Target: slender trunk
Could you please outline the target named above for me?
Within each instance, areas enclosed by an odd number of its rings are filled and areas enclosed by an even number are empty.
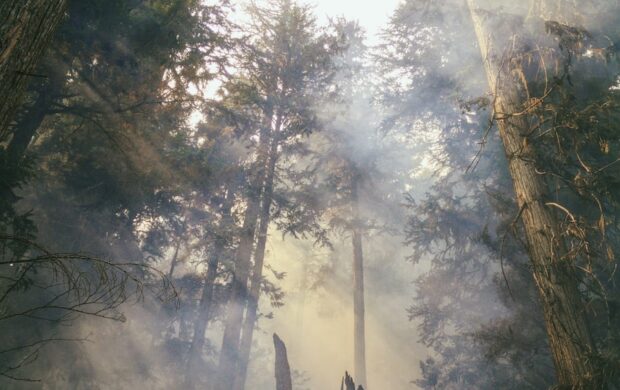
[[[194,332],[188,355],[185,377],[185,384],[184,388],[190,390],[195,389],[199,378],[203,371],[203,367],[199,366],[202,361],[201,356],[205,341],[205,333],[212,314],[213,300],[215,285],[220,258],[226,245],[226,238],[222,237],[218,237],[215,241],[213,251],[208,261],[206,274],[203,286],[198,315],[197,319],[194,325]],[[222,211],[223,216],[220,228],[224,231],[233,223],[231,213],[232,204],[234,196],[232,191],[228,191]]]
[[[566,249],[558,223],[552,211],[546,204],[548,187],[543,176],[536,172],[537,154],[527,138],[529,125],[525,115],[512,116],[508,113],[521,111],[524,102],[518,81],[512,76],[509,59],[502,61],[502,51],[494,37],[507,33],[500,30],[501,22],[490,27],[492,17],[483,14],[478,8],[476,0],[467,0],[481,51],[490,89],[495,93],[494,111],[499,117],[497,122],[501,139],[503,143],[525,232],[534,278],[540,295],[549,342],[559,384],[563,386],[582,388],[593,379],[594,371],[590,357],[594,350],[585,315],[585,309],[578,290],[578,281],[573,266],[566,257]]]
[[[288,360],[287,354],[286,347],[283,341],[274,333],[273,338],[274,342],[275,354],[275,368],[276,390],[293,390],[292,381],[290,367]]]
[[[186,365],[185,380],[185,384],[184,388],[190,390],[195,389],[200,377],[203,373],[204,367],[201,367],[202,357],[201,359],[202,352],[205,342],[205,334],[211,314],[212,308],[214,287],[220,257],[224,246],[218,241],[208,261],[207,271],[203,285],[199,309],[198,317],[194,325],[194,332],[188,355],[188,360]]]
[[[180,235],[177,240],[174,253],[172,258],[168,276],[169,279],[172,280],[176,267],[183,258],[179,261],[179,256],[180,250],[183,240]],[[181,234],[186,231],[188,220],[187,212],[186,211],[181,227]],[[192,204],[189,205],[192,207]]]
[[[258,164],[257,173],[247,198],[247,207],[235,260],[235,268],[232,282],[231,294],[228,307],[218,369],[219,373],[219,378],[216,385],[216,390],[232,390],[239,356],[239,346],[244,308],[247,296],[247,289],[251,268],[251,255],[260,207],[260,200],[266,173],[266,165],[269,153],[271,130],[271,115],[266,115],[265,123],[261,131],[257,160]]]
[[[175,249],[168,274],[168,279],[172,280],[175,269],[178,262],[178,256],[180,249],[181,244],[183,240],[179,237],[176,244]]]
[[[358,194],[359,180],[358,174],[356,172],[352,178],[351,189],[352,213],[354,220],[352,231],[354,299],[354,365],[355,377],[358,383],[363,386],[367,386],[366,364],[365,343],[365,314],[364,291],[364,272],[362,242],[362,229],[360,221],[359,208],[359,198]]]
[[[278,155],[278,135],[281,125],[281,116],[277,117],[274,135],[271,147],[268,167],[261,207],[257,244],[254,253],[254,264],[252,274],[250,290],[248,298],[247,309],[239,351],[239,361],[233,390],[243,390],[245,386],[247,371],[251,349],[254,329],[256,323],[258,304],[260,293],[260,287],[263,273],[263,269],[268,229],[270,221],[270,211],[272,203],[275,171]]]
[[[218,390],[231,390],[233,385],[239,353],[239,340],[242,326],[244,305],[247,292],[247,284],[250,272],[250,256],[253,245],[254,235],[257,222],[259,205],[257,200],[250,199],[245,213],[240,242],[237,251],[234,273],[231,288],[231,294],[229,300],[221,350],[218,371],[219,371]]]
[[[68,0],[13,0],[0,2],[0,143],[5,142],[8,136],[10,124],[14,117],[30,79],[33,75],[37,65],[63,16]]]
[[[179,237],[176,242],[175,248],[173,256],[171,260],[171,265],[167,275],[168,280],[172,281],[178,260],[180,249],[182,242],[181,238]],[[160,332],[166,332],[169,324],[166,323],[166,321],[159,322]],[[159,309],[161,316],[167,316],[166,311],[166,305],[162,305]],[[155,338],[151,338],[152,346],[155,347]],[[76,248],[80,248],[79,244]]]
[[[299,292],[298,304],[296,306],[296,310],[297,312],[294,326],[295,328],[295,346],[296,356],[301,360],[304,355],[304,344],[305,340],[304,337],[305,315],[304,317],[307,295],[308,262],[303,260],[302,264],[301,275],[301,279],[298,284]],[[306,253],[311,253],[308,249]]]

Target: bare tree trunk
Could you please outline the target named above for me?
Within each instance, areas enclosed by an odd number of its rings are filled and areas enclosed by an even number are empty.
[[[188,360],[186,365],[185,380],[185,384],[184,388],[189,390],[195,388],[197,380],[203,372],[203,368],[200,364],[202,360],[201,356],[205,341],[205,332],[210,318],[213,299],[214,285],[217,274],[219,259],[223,249],[223,245],[218,241],[214,247],[213,252],[209,258],[207,271],[203,286],[199,309],[198,317],[194,325],[194,332],[188,355]]]
[[[0,2],[0,143],[7,141],[9,125],[14,118],[28,83],[54,32],[64,15],[67,0],[10,0]]]
[[[294,325],[295,332],[294,343],[295,341],[294,348],[299,359],[303,358],[305,350],[304,351],[305,319],[305,310],[307,297],[308,283],[307,281],[308,277],[308,262],[302,259],[301,277],[297,286],[299,290],[298,304],[296,306],[296,317]],[[311,250],[307,249],[306,253],[311,253]]]
[[[183,240],[179,237],[177,240],[175,247],[174,253],[172,258],[170,268],[168,274],[168,278],[172,280],[176,266],[178,262],[178,257],[180,250],[181,245]]]
[[[185,380],[185,384],[184,388],[189,390],[195,389],[199,378],[203,371],[201,364],[202,360],[201,356],[205,342],[205,333],[212,314],[213,301],[213,297],[220,259],[225,248],[227,239],[223,237],[217,237],[215,241],[213,250],[209,258],[198,311],[198,316],[194,324],[194,332],[188,355],[188,360],[186,365]],[[234,200],[234,196],[233,192],[229,190],[226,196],[225,203],[222,209],[222,220],[220,224],[221,231],[227,231],[228,227],[233,224],[231,213],[232,204]]]
[[[352,235],[353,259],[354,304],[354,367],[355,377],[359,384],[365,386],[367,385],[365,342],[365,313],[364,290],[364,267],[362,241],[362,237],[363,233],[360,219],[359,206],[359,177],[356,171],[352,179],[351,188],[352,213],[354,220]]]
[[[241,238],[237,252],[235,267],[235,272],[233,276],[231,294],[229,301],[221,350],[219,364],[219,373],[218,390],[228,390],[232,389],[239,355],[239,346],[244,307],[247,294],[247,284],[250,272],[250,255],[253,245],[253,239],[257,221],[259,204],[256,200],[250,200],[245,215]]]
[[[247,208],[245,213],[244,220],[235,260],[235,268],[232,283],[231,296],[229,302],[218,369],[219,373],[219,378],[216,385],[216,390],[232,390],[239,357],[239,345],[245,304],[247,300],[247,290],[251,267],[251,258],[260,207],[260,201],[265,179],[267,160],[269,156],[269,149],[271,142],[271,123],[272,115],[266,115],[265,124],[261,130],[257,160],[259,165],[249,194],[247,198]]]
[[[593,379],[594,371],[590,357],[595,351],[588,328],[574,267],[566,257],[566,249],[558,223],[552,211],[547,204],[548,187],[543,176],[536,172],[537,154],[527,138],[529,127],[526,115],[509,115],[522,110],[524,101],[520,85],[511,72],[510,59],[504,59],[503,47],[497,44],[497,37],[504,35],[508,39],[507,31],[500,31],[501,22],[490,24],[493,18],[479,10],[477,0],[467,0],[479,43],[490,88],[495,94],[494,110],[498,118],[497,123],[506,154],[517,200],[526,234],[534,278],[540,295],[549,342],[559,385],[582,388]]]
[[[274,342],[275,354],[275,368],[276,390],[292,390],[292,382],[289,362],[288,361],[286,347],[283,341],[274,333],[273,338]]]
[[[239,351],[239,358],[238,367],[233,390],[243,390],[245,386],[253,337],[253,333],[256,322],[258,305],[260,294],[260,287],[263,274],[263,267],[267,240],[267,236],[270,220],[270,213],[272,202],[276,163],[278,158],[278,147],[279,143],[278,135],[281,125],[282,118],[278,114],[271,148],[266,181],[262,201],[257,244],[254,253],[254,263],[249,296],[248,297],[246,316],[244,321],[243,330]]]

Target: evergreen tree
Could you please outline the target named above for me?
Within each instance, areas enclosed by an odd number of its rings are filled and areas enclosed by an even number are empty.
[[[236,255],[231,297],[226,321],[219,367],[220,372],[219,389],[244,388],[261,287],[264,257],[277,179],[277,169],[281,156],[297,154],[304,137],[318,129],[319,125],[312,108],[314,100],[318,97],[331,75],[331,55],[339,49],[336,40],[318,31],[309,8],[284,0],[265,7],[253,5],[247,10],[252,19],[249,30],[253,34],[246,44],[241,47],[238,61],[240,65],[239,73],[243,77],[241,87],[246,89],[245,104],[256,110],[254,126],[258,134],[256,157],[246,198],[246,210]],[[247,309],[244,320],[243,312],[247,304]]]

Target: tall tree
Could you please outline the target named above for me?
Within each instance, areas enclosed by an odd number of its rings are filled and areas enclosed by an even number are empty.
[[[239,61],[242,74],[248,81],[250,97],[247,102],[257,108],[259,118],[254,125],[260,129],[252,182],[247,198],[244,225],[237,252],[231,299],[227,316],[220,361],[221,380],[218,384],[221,389],[244,389],[263,276],[263,265],[277,177],[277,168],[282,155],[290,155],[297,153],[303,143],[303,137],[318,129],[318,123],[312,108],[314,101],[331,75],[331,54],[337,50],[336,41],[317,29],[309,8],[287,0],[281,0],[264,7],[254,4],[247,9],[252,19],[249,30],[253,35],[241,49]],[[244,320],[243,312],[247,304],[247,309]]]
[[[246,212],[236,257],[232,293],[226,323],[220,361],[221,380],[218,385],[223,389],[244,387],[263,276],[263,264],[275,190],[278,181],[277,170],[281,156],[297,153],[305,135],[309,134],[319,127],[311,107],[326,81],[330,76],[330,56],[337,48],[333,39],[318,31],[309,8],[287,0],[282,0],[264,7],[256,5],[249,7],[248,12],[252,19],[249,30],[253,35],[240,49],[239,59],[240,71],[246,81],[241,80],[246,92],[244,105],[255,110],[256,118],[254,125],[258,130],[258,143],[251,173],[252,180],[246,199]],[[244,321],[243,313],[247,304],[247,310]]]
[[[335,60],[338,71],[333,81],[334,94],[321,108],[321,116],[325,123],[325,130],[318,135],[312,149],[316,159],[316,168],[323,207],[323,217],[331,232],[346,237],[350,244],[346,246],[350,254],[353,320],[353,349],[354,378],[361,385],[367,386],[366,349],[365,259],[364,252],[372,253],[373,246],[382,246],[381,233],[396,232],[395,226],[403,222],[399,217],[400,199],[405,191],[407,180],[410,175],[404,162],[411,153],[409,144],[402,139],[381,131],[382,112],[380,107],[373,98],[374,67],[370,62],[370,49],[366,46],[364,32],[357,22],[337,19],[332,22],[332,27],[341,37],[346,48]]]
[[[607,352],[601,353],[599,348],[608,348],[610,333],[600,330],[600,319],[590,310],[600,293],[609,294],[616,289],[610,285],[594,287],[595,280],[609,280],[610,226],[603,226],[607,216],[617,213],[609,186],[615,186],[616,180],[608,177],[614,157],[611,150],[592,143],[597,137],[605,145],[613,145],[603,121],[596,120],[597,125],[587,124],[583,116],[595,113],[592,118],[614,117],[615,97],[608,96],[618,72],[613,52],[605,48],[618,34],[611,20],[615,4],[610,2],[567,17],[564,12],[574,13],[576,4],[569,2],[534,2],[530,4],[484,3],[484,9],[478,11],[479,20],[485,26],[482,39],[494,46],[483,52],[483,60],[502,68],[495,80],[498,90],[492,90],[489,97],[470,99],[483,93],[479,86],[490,83],[472,72],[476,67],[462,65],[480,62],[480,56],[463,43],[463,36],[475,42],[471,11],[461,2],[433,2],[413,0],[403,3],[392,20],[394,24],[386,34],[389,40],[384,52],[389,66],[385,73],[387,81],[402,80],[385,87],[386,101],[396,110],[392,124],[413,124],[422,119],[440,141],[436,161],[438,179],[428,199],[417,204],[414,228],[409,231],[417,259],[421,253],[435,253],[432,270],[425,276],[412,315],[423,319],[423,337],[441,358],[423,364],[427,388],[469,383],[472,387],[496,386],[477,375],[488,362],[462,359],[469,354],[475,354],[476,347],[456,342],[453,348],[440,342],[445,320],[460,323],[459,308],[446,306],[443,301],[466,304],[475,288],[461,279],[458,293],[427,288],[438,283],[449,285],[444,278],[458,280],[470,271],[460,270],[449,276],[458,267],[468,264],[469,252],[482,242],[492,256],[499,256],[504,269],[498,276],[500,281],[508,279],[510,285],[529,285],[523,278],[517,249],[508,250],[510,239],[489,239],[494,222],[480,223],[482,241],[472,246],[453,237],[428,246],[435,239],[465,234],[450,230],[467,224],[457,218],[474,221],[483,216],[510,220],[496,233],[498,237],[506,236],[506,226],[518,240],[527,241],[522,226],[518,225],[527,209],[517,207],[512,217],[503,214],[512,202],[498,201],[507,195],[498,196],[490,187],[506,188],[496,156],[488,153],[497,147],[492,128],[480,115],[488,106],[494,113],[493,119],[513,124],[527,116],[527,127],[518,150],[532,152],[534,159],[518,153],[509,157],[534,166],[546,192],[547,210],[555,219],[558,236],[552,240],[554,246],[565,240],[567,249],[561,260],[572,274],[573,293],[578,289],[576,306],[584,299],[581,319],[587,316],[593,340],[597,347],[584,355],[597,373],[609,377],[615,375],[599,369],[607,366]],[[490,347],[491,358],[499,351],[511,360],[511,369],[523,370],[528,355],[547,366],[546,348],[535,321],[525,324],[519,311],[538,311],[521,293],[500,283],[503,304],[515,312],[500,322],[489,323],[477,332],[483,347]],[[502,87],[511,84],[511,96],[520,98],[519,107],[507,112],[493,110]],[[526,381],[509,386],[539,387],[550,380],[547,375],[518,375]],[[505,210],[500,213],[496,207],[471,215],[473,203],[485,208],[485,197]],[[467,133],[479,126],[483,145],[475,147]],[[458,160],[471,158],[462,152],[467,145],[481,151],[470,162]],[[527,343],[540,346],[536,357],[524,353]],[[491,262],[487,267],[475,266],[482,274],[499,271]],[[462,176],[452,169],[457,166],[468,174],[450,184],[452,175]],[[500,370],[486,378],[503,382],[505,378]],[[527,325],[528,331],[516,336],[517,325]],[[488,171],[487,158],[495,159],[494,170]],[[485,186],[477,189],[469,180],[478,180]],[[585,377],[577,386],[592,386]],[[600,110],[600,101],[606,101],[608,109]],[[596,255],[589,248],[597,248]]]
[[[515,61],[506,61],[504,57],[514,55],[506,52],[509,42],[499,40],[501,22],[487,14],[483,17],[484,8],[476,1],[469,0],[468,3],[487,75],[489,87],[493,94],[493,105],[501,138],[505,149],[520,214],[524,225],[534,277],[540,293],[549,341],[558,377],[559,384],[567,386],[583,386],[594,379],[594,366],[590,357],[595,351],[586,319],[585,310],[578,288],[579,282],[573,266],[567,256],[567,249],[555,212],[552,208],[548,183],[537,171],[538,159],[536,150],[527,142],[531,127],[527,119],[526,91],[518,78],[519,69],[514,66]]]
[[[232,210],[235,203],[235,193],[239,191],[239,186],[247,183],[239,180],[241,167],[229,160],[232,151],[224,142],[219,141],[214,146],[214,159],[220,159],[219,163],[226,162],[224,166],[220,166],[223,170],[216,173],[209,187],[215,208],[216,214],[214,219],[219,220],[216,226],[207,228],[203,240],[207,242],[210,247],[207,251],[206,269],[202,285],[193,332],[187,358],[184,377],[184,387],[191,389],[195,388],[204,383],[205,373],[203,355],[206,338],[205,332],[210,321],[214,320],[214,313],[217,307],[216,293],[217,289],[216,281],[222,272],[222,265],[229,256],[230,249],[237,234],[237,228]],[[214,184],[221,186],[218,191],[210,187]]]

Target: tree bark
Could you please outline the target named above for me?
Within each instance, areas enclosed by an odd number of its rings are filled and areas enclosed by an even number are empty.
[[[273,196],[273,189],[275,173],[275,169],[278,157],[278,135],[281,125],[282,120],[280,115],[278,115],[271,147],[266,179],[261,208],[257,242],[256,248],[254,252],[254,263],[249,294],[248,298],[246,316],[244,321],[243,330],[239,351],[239,361],[233,390],[244,390],[253,337],[253,333],[256,322],[258,305],[263,269],[268,229],[270,221],[270,213]]]
[[[266,115],[265,122],[260,135],[257,160],[258,164],[257,173],[253,181],[247,200],[247,206],[240,238],[235,258],[235,268],[232,282],[231,295],[229,300],[218,370],[219,376],[216,386],[216,390],[232,390],[239,357],[239,347],[244,308],[247,298],[248,284],[251,268],[251,255],[254,244],[256,228],[260,209],[260,201],[265,179],[267,160],[269,156],[269,149],[271,138],[271,123],[272,115]]]
[[[283,341],[274,333],[273,338],[274,342],[275,354],[275,368],[276,390],[292,390],[292,381],[290,367],[288,360],[287,355],[286,347]]]
[[[61,94],[66,81],[66,74],[68,70],[67,64],[52,57],[46,57],[43,65],[39,66],[39,70],[46,79],[37,91],[37,97],[32,105],[26,109],[24,113],[18,119],[13,131],[13,135],[7,147],[8,163],[12,165],[19,164],[23,158],[32,140],[42,124],[46,116],[54,111],[51,108],[53,103]]]
[[[354,368],[355,378],[360,385],[367,386],[366,364],[365,341],[365,313],[364,290],[364,268],[362,238],[363,232],[360,219],[359,206],[359,174],[354,172],[351,183],[351,191],[352,213],[354,220],[352,231],[353,263],[354,306]]]
[[[12,0],[0,2],[0,144],[8,139],[10,123],[14,118],[28,83],[56,28],[64,16],[67,0]]]
[[[526,236],[533,275],[540,295],[549,342],[559,384],[566,387],[583,388],[593,381],[594,371],[590,357],[595,352],[585,317],[585,308],[578,290],[578,280],[573,266],[566,257],[566,248],[559,225],[552,210],[546,204],[548,197],[548,186],[543,175],[538,174],[536,170],[537,154],[527,138],[529,127],[526,115],[509,115],[521,111],[524,105],[523,91],[512,72],[510,58],[506,59],[496,38],[500,36],[510,37],[506,31],[501,31],[501,22],[491,25],[492,17],[479,10],[477,0],[467,0],[481,51],[490,89],[494,94],[494,105],[500,137],[503,143]]]

